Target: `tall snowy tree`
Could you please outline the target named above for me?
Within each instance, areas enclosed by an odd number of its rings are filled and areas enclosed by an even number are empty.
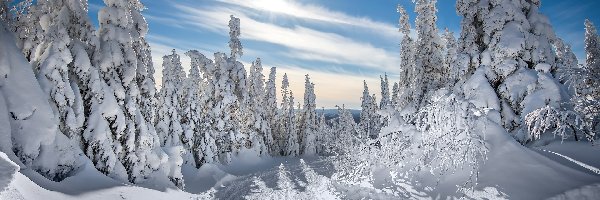
[[[392,88],[391,103],[392,107],[396,109],[399,101],[400,90],[398,82],[394,82],[394,84]]]
[[[586,20],[585,25],[586,29],[585,40],[586,64],[583,69],[583,73],[582,79],[575,101],[576,110],[583,115],[591,133],[597,133],[600,129],[600,73],[600,38],[595,27],[590,20]]]
[[[190,153],[192,153],[196,167],[201,167],[201,162],[205,160],[200,146],[203,136],[200,131],[201,131],[202,116],[201,110],[203,106],[200,98],[201,92],[201,85],[203,82],[200,72],[200,65],[205,65],[207,62],[205,57],[200,57],[201,54],[192,55],[191,51],[186,53],[191,59],[191,66],[187,78],[183,81],[181,89],[185,90],[182,101],[182,106],[180,115],[182,119],[181,122],[184,138],[189,138],[188,144]]]
[[[68,46],[71,40],[69,32],[70,20],[73,12],[61,1],[42,1],[37,4],[47,9],[47,14],[42,16],[45,21],[41,22],[44,33],[44,39],[37,48],[43,51],[40,55],[36,55],[33,59],[33,65],[37,72],[37,77],[42,88],[48,95],[48,99],[51,104],[55,114],[54,118],[59,126],[59,130],[64,134],[71,138],[75,138],[79,139],[84,121],[82,101],[79,89],[77,83],[70,76],[72,70],[69,70],[69,64],[73,61],[73,57]]]
[[[593,75],[600,74],[600,37],[595,26],[590,20],[585,20],[585,40],[586,62],[586,67]],[[597,80],[592,81],[598,81]]]
[[[278,125],[279,117],[277,104],[276,87],[276,68],[272,67],[270,70],[269,77],[265,87],[265,93],[264,106],[266,107],[265,114],[266,118],[269,122],[271,131],[271,138],[272,142],[269,144],[267,144],[271,154],[276,155],[280,153],[281,146],[279,140],[281,138],[280,133],[278,129]]]
[[[129,181],[136,183],[141,181],[163,164],[156,161],[157,156],[161,156],[165,153],[160,149],[158,136],[152,127],[152,122],[148,121],[142,113],[140,103],[142,98],[138,82],[138,67],[147,67],[146,63],[140,64],[138,58],[148,56],[142,54],[144,47],[133,45],[137,42],[142,41],[147,30],[145,21],[139,12],[144,6],[137,0],[128,1],[122,0],[105,0],[106,7],[101,9],[98,17],[100,26],[97,32],[100,39],[99,50],[95,55],[95,63],[100,70],[102,77],[113,91],[118,105],[123,109],[125,128],[121,136],[117,139],[122,148],[117,149],[118,155],[127,172]],[[176,178],[172,179],[177,186],[182,186]],[[148,61],[141,58],[142,62]]]
[[[361,133],[360,137],[363,138],[369,137],[374,138],[378,135],[379,131],[378,122],[379,124],[379,116],[377,112],[378,107],[374,96],[370,95],[368,86],[365,80],[363,83],[364,85],[363,95],[361,99],[361,109],[360,122],[359,126],[360,126]]]
[[[139,0],[130,2],[131,9],[132,25],[132,32],[133,48],[136,54],[137,60],[136,80],[139,90],[139,97],[138,102],[142,116],[149,122],[153,124],[156,123],[156,109],[157,105],[156,92],[156,83],[154,77],[155,71],[152,60],[151,50],[149,45],[145,38],[148,32],[148,25],[145,19],[141,13],[144,7]]]
[[[252,63],[249,74],[247,87],[248,93],[245,104],[248,108],[245,114],[246,118],[244,127],[247,128],[248,139],[250,143],[249,147],[254,150],[260,155],[264,155],[269,153],[267,148],[272,142],[271,128],[270,121],[267,119],[265,105],[264,101],[265,99],[264,75],[262,74],[263,68],[260,58],[258,58]]]
[[[300,148],[301,152],[300,153],[304,155],[316,155],[316,137],[317,125],[316,102],[316,97],[314,91],[314,83],[311,82],[308,73],[305,77],[305,84],[304,103],[300,118],[299,127]]]
[[[456,65],[457,59],[457,45],[456,40],[454,36],[454,32],[449,31],[447,27],[442,37],[445,41],[445,50],[444,67],[444,71],[447,76],[447,82],[445,86],[452,87],[458,80],[458,79],[466,74],[466,69],[460,67]]]
[[[217,146],[219,149],[219,158],[224,163],[229,163],[233,155],[237,154],[246,143],[247,136],[240,132],[241,121],[240,116],[242,113],[240,109],[240,102],[243,102],[243,93],[246,73],[242,65],[234,57],[228,58],[224,53],[215,53],[215,72],[212,81],[215,89],[213,99],[214,103],[211,108],[212,108],[214,122],[213,131],[215,131],[215,138]]]
[[[399,23],[399,31],[403,33],[403,38],[401,42],[401,52],[400,54],[401,60],[399,90],[400,90],[398,102],[397,102],[399,109],[404,109],[408,106],[413,102],[413,97],[414,91],[420,88],[420,78],[416,77],[421,71],[416,69],[415,60],[415,44],[413,39],[409,36],[411,29],[409,19],[407,12],[402,6],[398,5],[397,10],[400,14]]]
[[[415,85],[422,85],[422,87],[416,87],[413,99],[417,108],[423,105],[430,92],[432,92],[444,86],[444,83],[446,75],[443,65],[443,59],[442,52],[443,48],[436,24],[437,20],[437,10],[436,6],[437,0],[415,0],[415,11],[417,15],[415,23],[418,39],[416,42],[416,47],[415,58],[416,72],[422,72],[414,74],[417,75],[411,78],[416,79],[421,79],[421,83]]]
[[[298,135],[296,131],[296,126],[295,122],[296,120],[294,108],[294,100],[293,93],[289,89],[289,83],[287,75],[285,73],[282,79],[281,92],[282,97],[280,117],[279,118],[279,132],[277,140],[281,149],[281,155],[286,156],[296,156],[300,154]]]
[[[229,46],[231,50],[231,52],[230,56],[235,58],[238,56],[242,56],[243,54],[243,47],[239,39],[240,35],[241,35],[240,26],[240,19],[235,17],[232,15],[230,15],[229,27],[230,29],[229,33],[230,37]]]
[[[173,50],[172,54],[163,57],[163,68],[162,87],[160,93],[160,107],[158,111],[158,116],[159,120],[156,126],[157,131],[161,139],[161,146],[169,146],[167,147],[183,145],[186,138],[184,137],[183,128],[181,122],[181,115],[179,112],[183,106],[179,99],[178,90],[182,85],[183,79],[186,77],[182,77],[183,71],[179,55]]]
[[[206,75],[202,76],[201,71],[206,72],[206,69],[211,67],[212,61],[196,50],[192,50],[185,53],[191,60],[191,65],[190,72],[186,80],[187,94],[184,107],[184,114],[188,120],[184,129],[193,133],[187,133],[186,135],[193,134],[191,153],[193,154],[196,165],[196,167],[199,167],[206,163],[212,163],[216,161],[216,145],[213,137],[210,133],[209,120],[210,119],[205,112],[207,108],[205,98],[204,96],[208,86],[205,78],[209,78]]]
[[[388,78],[387,73],[382,78],[380,75],[381,83],[381,94],[382,96],[379,107],[380,109],[384,109],[388,106],[391,105],[390,100],[390,95],[389,82]]]

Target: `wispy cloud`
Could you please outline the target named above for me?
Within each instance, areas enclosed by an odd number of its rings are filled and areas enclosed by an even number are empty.
[[[371,32],[385,37],[392,40],[396,41],[400,38],[400,34],[397,34],[397,27],[393,24],[378,22],[366,17],[359,17],[353,16],[326,8],[318,5],[302,3],[294,0],[254,0],[250,1],[246,0],[216,0],[224,3],[234,5],[268,13],[271,14],[284,15],[306,20],[311,20],[315,22],[329,23],[340,26],[358,27]]]
[[[399,60],[395,54],[374,46],[368,43],[354,40],[335,33],[320,31],[300,26],[295,26],[290,28],[255,20],[241,11],[233,9],[221,7],[210,8],[212,10],[204,10],[197,8],[192,8],[182,5],[175,5],[175,7],[181,11],[180,17],[191,20],[191,24],[202,28],[211,30],[218,33],[224,34],[228,33],[227,23],[229,19],[229,15],[233,14],[240,18],[242,22],[242,38],[279,45],[287,48],[287,55],[291,58],[326,62],[338,64],[346,64],[361,67],[368,67],[382,71],[393,70],[399,65]]]

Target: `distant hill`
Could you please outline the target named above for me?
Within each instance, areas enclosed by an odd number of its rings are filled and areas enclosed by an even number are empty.
[[[336,108],[334,109],[317,109],[317,114],[321,114],[324,113],[325,115],[326,120],[329,121],[338,117],[338,109]],[[360,116],[361,110],[353,109],[348,109],[352,115],[355,122],[358,123],[360,122]]]

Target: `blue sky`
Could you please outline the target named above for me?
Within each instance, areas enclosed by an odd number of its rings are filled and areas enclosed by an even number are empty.
[[[344,104],[348,107],[359,108],[362,91],[362,81],[366,80],[370,88],[370,92],[379,95],[379,76],[386,73],[390,76],[391,81],[397,81],[400,63],[398,58],[400,35],[397,31],[398,14],[395,7],[399,3],[409,10],[414,10],[411,0],[225,0],[142,0],[148,10],[143,11],[151,29],[147,38],[152,48],[154,65],[157,70],[157,81],[160,85],[162,56],[175,49],[181,54],[190,49],[197,49],[209,57],[215,52],[228,52],[228,23],[230,13],[241,19],[242,42],[244,47],[244,56],[240,57],[244,64],[250,63],[257,57],[261,57],[267,74],[269,67],[277,67],[279,79],[286,72],[290,78],[291,87],[297,99],[302,99],[304,82],[304,74],[310,74],[316,85],[317,101],[318,107],[331,107]],[[600,0],[542,0],[541,11],[549,17],[557,35],[572,45],[580,60],[584,58],[583,46],[584,28],[583,23],[585,18],[589,18],[596,24],[600,25],[600,12],[595,11],[600,7]],[[455,1],[447,0],[438,0],[438,28],[447,28],[459,35],[460,20],[455,11]],[[101,0],[89,0],[90,19],[96,20],[98,10],[105,6]],[[189,59],[182,55],[184,68],[188,69]],[[416,14],[410,13],[413,21]]]

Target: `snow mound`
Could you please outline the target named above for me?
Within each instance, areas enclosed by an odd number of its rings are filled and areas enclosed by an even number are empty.
[[[11,161],[5,153],[1,152],[0,153],[0,192],[4,191],[8,186],[14,179],[15,175],[19,169],[20,169],[18,165]]]
[[[600,198],[600,184],[594,184],[571,190],[564,193],[548,199],[549,200],[591,200],[598,199],[599,196]]]

